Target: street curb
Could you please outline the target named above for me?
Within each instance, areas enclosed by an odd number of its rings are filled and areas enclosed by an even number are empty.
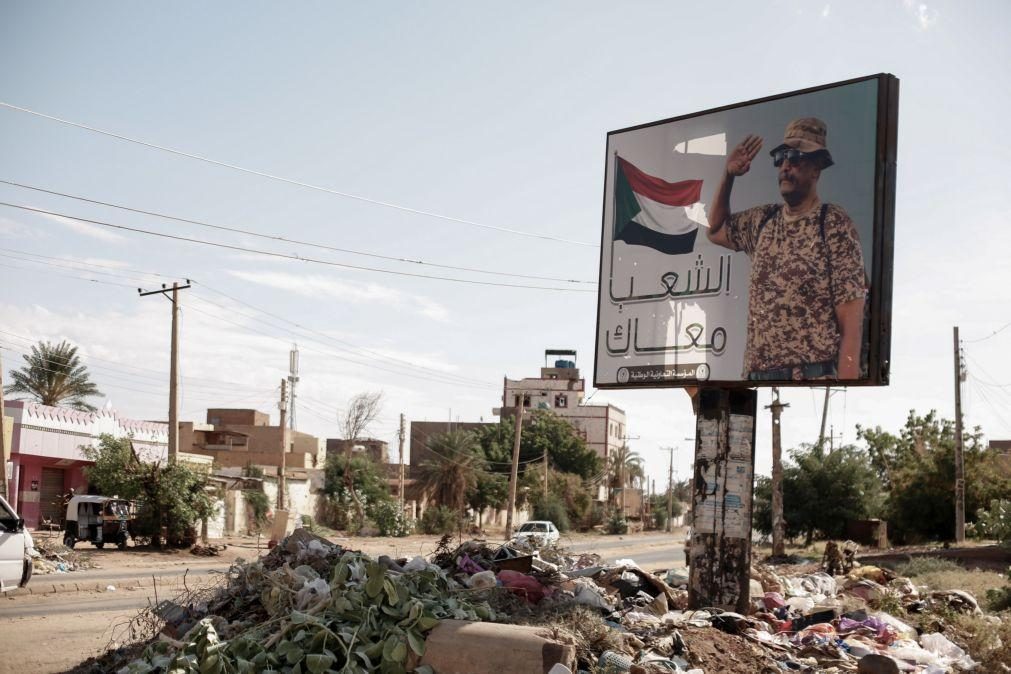
[[[54,583],[47,579],[43,581],[38,577],[32,577],[27,587],[15,589],[4,593],[4,597],[31,596],[42,596],[62,593],[81,592],[97,592],[106,593],[108,585],[113,585],[117,591],[143,589],[153,587],[160,589],[164,587],[170,589],[184,586],[184,577],[188,583],[190,579],[203,579],[214,574],[208,571],[196,570],[185,575],[159,576],[126,579],[120,584],[116,578],[90,580],[78,582],[68,581]],[[44,577],[55,574],[46,574]]]

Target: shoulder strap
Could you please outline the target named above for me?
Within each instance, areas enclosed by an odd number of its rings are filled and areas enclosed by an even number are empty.
[[[834,272],[832,262],[832,255],[829,247],[825,230],[825,221],[829,205],[825,202],[820,209],[819,219],[818,223],[820,236],[823,244],[828,274],[830,296],[833,307],[836,305],[834,294],[833,283]]]

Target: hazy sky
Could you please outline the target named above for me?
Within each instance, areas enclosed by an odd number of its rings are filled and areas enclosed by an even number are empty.
[[[993,438],[1011,437],[1011,387],[1011,328],[979,342],[1011,321],[1006,259],[1011,245],[1008,222],[1009,6],[1006,2],[893,2],[556,3],[164,3],[162,10],[134,3],[0,3],[0,101],[74,122],[331,190],[492,227],[483,227],[397,209],[201,162],[0,107],[0,179],[218,225],[391,257],[562,281],[485,274],[391,261],[181,223],[0,184],[0,201],[185,237],[391,271],[555,288],[551,290],[466,284],[288,260],[143,235],[0,206],[0,348],[8,370],[33,340],[66,338],[80,345],[100,387],[124,416],[164,419],[170,306],[162,297],[138,298],[135,288],[184,277],[199,283],[182,294],[182,418],[201,420],[206,406],[253,406],[276,415],[277,390],[293,340],[302,347],[298,427],[335,438],[334,410],[359,390],[385,390],[388,402],[374,434],[393,443],[397,418],[487,420],[500,401],[502,377],[534,376],[547,348],[576,348],[587,379],[592,380],[596,286],[597,273],[606,131],[644,122],[878,72],[893,72],[901,81],[891,387],[836,393],[829,418],[841,442],[854,442],[856,423],[898,429],[910,409],[953,415],[952,325],[960,324],[970,360],[965,395],[968,420]],[[660,488],[666,478],[665,445],[677,445],[679,474],[688,473],[694,424],[686,394],[672,391],[597,392],[593,402],[610,401],[628,411],[628,430]],[[817,438],[822,392],[786,390],[783,440],[788,448]],[[770,435],[765,412],[758,423],[758,471],[768,472]]]

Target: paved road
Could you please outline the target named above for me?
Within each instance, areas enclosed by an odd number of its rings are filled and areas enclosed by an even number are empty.
[[[26,603],[12,601],[10,606],[0,606],[0,622],[8,619],[38,616],[50,616],[112,611],[135,611],[145,607],[154,602],[154,595],[144,591],[135,591],[127,593],[118,592],[97,594],[83,597],[79,594],[53,595],[38,601]]]

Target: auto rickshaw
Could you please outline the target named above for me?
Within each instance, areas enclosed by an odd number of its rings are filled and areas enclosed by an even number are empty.
[[[106,543],[115,544],[121,550],[126,548],[135,516],[135,510],[132,502],[122,498],[92,495],[75,495],[68,501],[65,524],[64,545],[72,549],[77,541],[89,541],[101,550]]]

